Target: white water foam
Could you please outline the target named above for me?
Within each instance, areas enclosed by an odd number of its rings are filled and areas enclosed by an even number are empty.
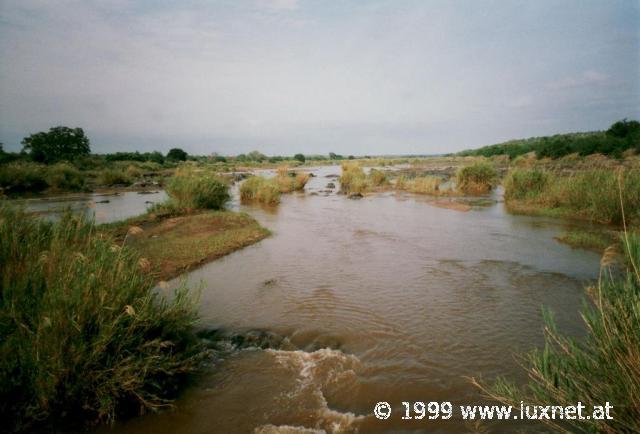
[[[337,350],[326,348],[311,352],[274,350],[270,349],[266,351],[274,356],[279,364],[297,375],[297,388],[286,393],[285,399],[293,406],[297,404],[314,409],[315,426],[309,428],[284,425],[280,426],[266,425],[256,429],[255,433],[313,433],[322,432],[331,434],[348,433],[358,433],[356,423],[365,418],[349,412],[341,412],[329,408],[322,390],[341,388],[354,388],[357,384],[357,377],[356,372],[361,366],[359,359],[353,355],[349,355]]]

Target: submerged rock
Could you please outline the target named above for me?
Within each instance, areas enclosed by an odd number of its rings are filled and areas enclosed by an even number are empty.
[[[347,197],[350,199],[354,199],[354,200],[363,198],[363,195],[360,193],[350,193]]]
[[[334,183],[333,182],[329,182],[326,186],[327,189],[334,189],[336,187]]]

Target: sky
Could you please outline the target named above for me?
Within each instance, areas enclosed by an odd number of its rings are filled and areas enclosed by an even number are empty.
[[[621,118],[640,119],[640,0],[573,1],[403,0],[238,0],[208,1],[128,0],[96,1],[0,0],[0,139],[6,150],[20,151],[22,137],[59,125],[84,128],[94,152],[167,150],[179,146],[191,154],[235,154],[256,150],[270,155],[315,154],[433,154],[453,152],[512,139],[566,132],[604,129]]]

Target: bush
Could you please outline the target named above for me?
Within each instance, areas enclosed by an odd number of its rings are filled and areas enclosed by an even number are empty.
[[[299,191],[303,190],[306,184],[310,178],[308,174],[301,172],[291,172],[285,167],[281,167],[277,169],[277,174],[275,180],[279,187],[281,193],[289,193],[293,191]]]
[[[279,203],[281,191],[280,186],[275,179],[268,179],[258,176],[252,176],[243,182],[240,187],[240,196],[242,201],[249,202],[259,202],[268,205],[275,205]]]
[[[606,253],[602,260],[603,268],[597,287],[587,289],[591,303],[584,303],[582,317],[586,324],[587,336],[579,340],[563,336],[558,331],[551,315],[546,314],[545,349],[532,351],[525,359],[529,382],[523,390],[502,377],[492,387],[480,386],[490,397],[509,405],[519,406],[521,401],[531,404],[540,403],[567,406],[581,402],[589,409],[596,405],[602,406],[609,401],[614,407],[613,419],[597,420],[544,420],[554,429],[564,432],[640,432],[640,376],[637,371],[640,364],[640,316],[638,312],[640,301],[640,234],[625,234],[622,244],[627,266],[626,276],[615,278],[615,274],[607,271],[609,257]]]
[[[180,171],[170,178],[166,186],[166,190],[169,196],[177,202],[178,206],[194,209],[223,209],[230,198],[229,193],[229,188],[226,182],[220,178],[210,173],[188,170],[186,171]]]
[[[497,179],[497,173],[495,169],[491,164],[484,162],[477,162],[471,165],[463,167],[458,170],[456,177],[457,188],[461,191],[468,194],[480,194],[489,192],[491,190]]]
[[[358,162],[352,161],[342,162],[342,174],[339,179],[340,183],[341,191],[346,194],[351,193],[358,193],[362,194],[368,190],[369,186],[366,175],[360,166]]]
[[[372,186],[380,186],[388,184],[388,180],[386,175],[385,172],[381,171],[382,170],[371,169],[371,170],[368,177],[370,181]]]
[[[0,165],[0,187],[9,193],[38,192],[44,190],[48,185],[46,178],[47,169],[45,165],[28,162],[21,162],[18,161]]]
[[[67,163],[58,163],[48,168],[47,173],[47,182],[51,187],[62,190],[81,190],[84,186],[85,179],[83,173],[73,166]]]
[[[97,180],[98,184],[106,186],[121,185],[130,185],[132,182],[131,178],[122,170],[111,168],[113,169],[105,169],[101,171],[99,175]]]
[[[551,175],[546,171],[538,169],[511,169],[507,175],[503,183],[505,191],[505,199],[519,199],[536,196],[543,192],[547,186]]]
[[[170,302],[157,294],[153,278],[141,270],[143,263],[134,252],[116,245],[107,237],[97,234],[93,225],[79,216],[65,215],[56,224],[35,218],[5,205],[0,205],[0,415],[5,430],[24,430],[39,422],[67,417],[72,420],[111,421],[118,415],[167,405],[179,386],[183,375],[195,370],[204,352],[193,333],[196,311],[195,305],[185,288],[179,288]]]

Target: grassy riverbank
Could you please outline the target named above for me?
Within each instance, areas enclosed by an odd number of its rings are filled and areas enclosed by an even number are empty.
[[[197,319],[194,298],[186,288],[180,287],[169,301],[153,291],[156,279],[145,270],[144,262],[136,251],[95,228],[92,223],[79,216],[67,215],[55,223],[36,218],[5,205],[0,205],[0,415],[6,430],[24,430],[40,424],[59,426],[68,420],[74,423],[111,421],[118,417],[169,405],[186,375],[195,371],[206,352],[192,331]]]
[[[542,419],[543,423],[560,432],[640,432],[640,315],[638,311],[640,304],[640,234],[624,233],[618,247],[618,254],[622,259],[616,262],[614,250],[608,251],[601,260],[601,276],[596,287],[586,288],[591,303],[584,303],[582,314],[588,333],[583,339],[575,339],[565,336],[558,331],[551,314],[546,314],[545,349],[532,351],[523,360],[530,381],[525,388],[520,388],[501,377],[494,385],[476,384],[490,397],[509,405],[519,406],[522,400],[529,405],[542,403],[563,406],[574,406],[579,402],[585,405],[589,416],[593,406],[603,406],[609,402],[613,407],[611,418],[580,420],[558,420]],[[623,268],[625,274],[612,273],[610,267],[616,263]]]

